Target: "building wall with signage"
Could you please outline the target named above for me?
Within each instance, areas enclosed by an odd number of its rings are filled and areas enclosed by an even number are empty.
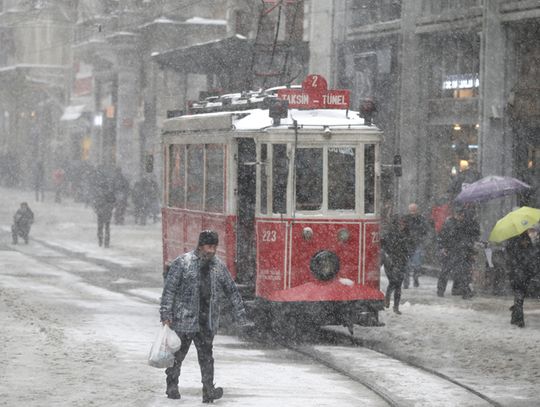
[[[452,200],[460,179],[472,180],[491,174],[515,176],[528,181],[538,168],[539,125],[538,86],[540,75],[538,68],[540,5],[521,1],[468,1],[454,7],[452,2],[409,0],[397,2],[362,2],[350,0],[348,5],[350,12],[341,22],[346,25],[347,38],[339,45],[340,51],[335,66],[338,76],[337,87],[350,88],[352,104],[366,96],[374,98],[378,106],[375,122],[385,131],[383,162],[390,163],[393,154],[400,153],[403,157],[403,176],[400,180],[388,177],[386,197],[394,206],[393,211],[405,212],[408,202],[417,201],[427,210],[434,205]],[[502,212],[516,201],[506,200],[495,211]]]

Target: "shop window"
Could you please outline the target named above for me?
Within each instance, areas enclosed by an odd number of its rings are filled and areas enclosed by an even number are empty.
[[[242,10],[236,10],[234,14],[235,15],[234,19],[235,23],[235,33],[243,36],[248,37],[251,26],[252,20],[247,12]]]
[[[328,148],[328,209],[333,210],[351,210],[355,209],[355,159],[356,149],[348,147],[340,148]]]
[[[478,36],[473,36],[461,33],[455,33],[451,36],[434,36],[431,45],[426,51],[426,58],[431,59],[430,70],[431,68],[431,79],[429,82],[429,91],[430,97],[437,98],[466,98],[477,97],[479,93],[480,82],[479,71],[479,62],[480,44]]]
[[[169,194],[168,199],[168,206],[182,208],[184,207],[185,188],[185,149],[183,145],[171,145],[169,148],[169,183],[168,190]]]
[[[287,35],[286,40],[293,42],[297,41],[301,41],[303,37],[304,23],[304,1],[297,1],[289,4],[285,7],[286,35]]]
[[[287,209],[287,187],[289,167],[289,160],[287,154],[286,144],[277,144],[272,146],[273,147],[272,158],[272,178],[273,182],[272,189],[272,199],[273,213],[286,213]]]
[[[375,23],[396,20],[401,18],[401,0],[365,0],[359,1],[357,0],[352,2],[350,16],[352,26],[362,26]]]
[[[187,180],[186,203],[187,209],[198,210],[203,210],[203,190],[204,186],[203,173],[203,145],[188,145],[186,149],[187,151]]]
[[[210,144],[205,146],[206,150],[206,177],[205,208],[206,212],[213,212],[222,213],[224,210],[224,149],[223,145],[218,145]]]
[[[375,213],[375,144],[366,144],[364,150],[364,213]]]
[[[322,180],[323,180],[323,148],[302,148],[296,150],[296,210],[320,210],[322,206],[323,190]]]

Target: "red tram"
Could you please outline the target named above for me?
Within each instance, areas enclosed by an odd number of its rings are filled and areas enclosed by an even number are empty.
[[[383,309],[384,296],[379,287],[379,179],[380,171],[379,148],[381,133],[376,127],[366,124],[357,112],[348,111],[348,92],[327,90],[323,76],[309,75],[300,88],[273,89],[264,92],[223,96],[195,104],[190,114],[165,120],[163,128],[164,176],[163,240],[165,268],[178,255],[195,247],[200,229],[215,229],[219,234],[221,243],[217,251],[240,286],[257,322],[282,323],[291,319],[317,325],[336,324],[377,324],[379,310]]]

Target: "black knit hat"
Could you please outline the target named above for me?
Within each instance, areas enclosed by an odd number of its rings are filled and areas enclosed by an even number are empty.
[[[205,230],[200,233],[198,242],[198,246],[207,245],[217,245],[219,241],[218,236],[218,235],[215,231],[211,230]]]

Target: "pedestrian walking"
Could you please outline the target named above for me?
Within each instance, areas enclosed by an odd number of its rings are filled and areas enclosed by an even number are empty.
[[[161,321],[175,331],[181,339],[181,347],[175,354],[174,366],[166,369],[166,395],[172,399],[179,399],[180,395],[178,387],[181,365],[193,341],[197,350],[203,388],[202,403],[209,403],[223,396],[223,388],[215,387],[214,380],[213,340],[217,331],[220,312],[220,297],[225,296],[230,299],[237,321],[242,325],[247,324],[246,315],[241,297],[233,280],[225,264],[215,256],[218,244],[218,236],[215,231],[205,230],[200,233],[197,248],[176,258],[171,264],[165,278],[165,283],[161,299],[160,314]]]
[[[16,212],[14,216],[14,220],[13,224],[11,228],[12,234],[12,243],[17,245],[18,241],[18,237],[22,237],[27,245],[29,241],[29,235],[31,227],[34,221],[34,215],[32,211],[26,202],[22,202],[19,209]]]
[[[146,225],[147,212],[146,211],[145,185],[143,177],[134,183],[133,188],[131,192],[132,201],[134,209],[134,216],[135,224]]]
[[[421,273],[424,254],[424,242],[429,230],[429,224],[426,218],[422,214],[418,213],[418,207],[416,203],[411,203],[408,207],[408,213],[404,218],[410,237],[412,254],[408,259],[403,282],[403,288],[407,289],[410,284],[410,278],[413,277],[413,283],[414,287],[419,287],[419,277]]]
[[[511,324],[516,325],[521,328],[525,327],[523,308],[524,300],[530,283],[532,278],[540,273],[540,251],[538,243],[538,230],[534,228],[530,228],[518,236],[508,239],[506,249],[510,283],[514,294],[514,304],[510,307],[511,313]]]
[[[54,188],[55,188],[55,202],[57,203],[61,203],[62,196],[62,192],[64,187],[65,177],[65,173],[63,169],[59,167],[54,170],[52,175]]]
[[[145,210],[147,215],[152,217],[153,223],[157,223],[159,219],[160,209],[160,191],[158,183],[154,176],[147,176],[149,177],[144,179],[144,190]]]
[[[462,295],[464,299],[472,298],[472,290],[470,286],[472,279],[472,268],[474,261],[475,251],[474,244],[479,239],[480,233],[479,224],[466,208],[461,207],[454,208],[453,215],[446,220],[437,238],[437,242],[442,256],[442,265],[437,284],[437,294],[442,297],[445,292],[448,280],[451,276],[453,278],[452,295]]]
[[[382,257],[385,272],[389,282],[385,297],[385,307],[389,309],[392,293],[394,293],[393,311],[397,314],[401,314],[399,307],[402,283],[405,276],[407,263],[411,253],[412,244],[406,221],[403,217],[395,216],[392,220],[387,230],[383,233],[381,241]]]
[[[97,216],[97,234],[99,246],[109,247],[110,243],[110,224],[115,203],[114,183],[112,178],[105,168],[106,167],[99,167],[95,173],[92,185],[92,206]]]
[[[117,225],[123,225],[125,221],[125,214],[127,207],[128,203],[128,199],[130,191],[130,185],[128,179],[124,176],[120,167],[117,167],[115,171],[114,182],[115,201],[114,218],[114,223]]]
[[[35,165],[33,171],[32,182],[33,180],[33,186],[35,194],[35,198],[36,202],[40,201],[44,202],[44,166],[42,161],[38,161]]]

